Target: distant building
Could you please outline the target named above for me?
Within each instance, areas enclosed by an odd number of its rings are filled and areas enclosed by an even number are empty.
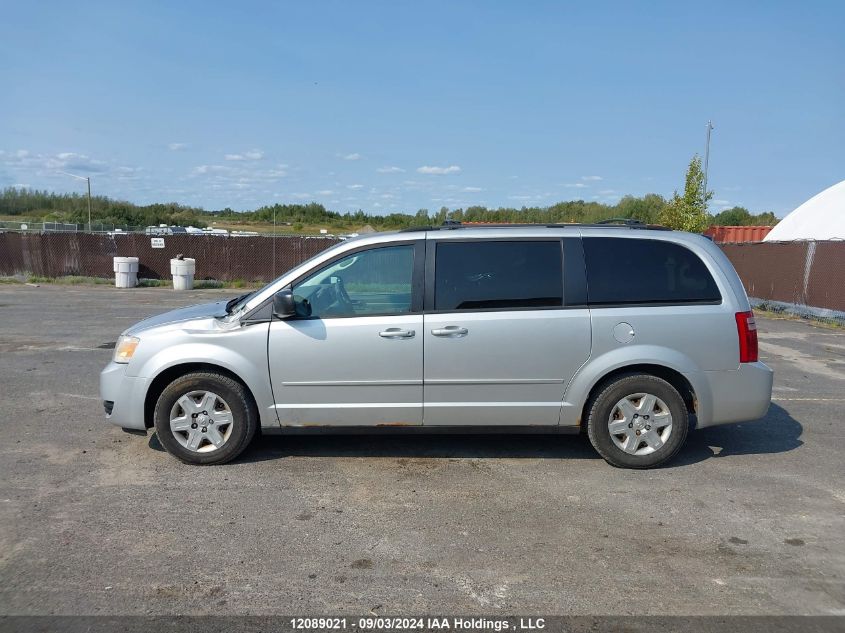
[[[798,207],[781,220],[765,238],[766,241],[824,240],[845,239],[845,180],[844,180],[824,190]]]

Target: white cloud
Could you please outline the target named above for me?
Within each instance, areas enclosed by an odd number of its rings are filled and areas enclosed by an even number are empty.
[[[137,180],[141,178],[142,167],[119,166],[113,171],[117,174],[117,179],[123,181],[128,181]]]
[[[347,188],[352,190],[356,190],[364,188],[364,185],[360,184],[351,184],[353,185],[348,185]]]
[[[583,176],[582,175],[581,180],[588,181],[600,181],[604,179],[600,176],[594,175],[592,176]]]
[[[357,153],[351,153],[343,156],[343,160],[356,161],[362,159],[363,157],[362,155],[356,152]]]
[[[598,193],[602,195],[608,195],[617,193],[612,189],[603,189],[605,190],[600,190]]]
[[[181,142],[174,142],[168,144],[168,149],[172,151],[179,151],[188,148],[188,144]]]
[[[400,167],[394,166],[386,166],[375,169],[379,173],[403,173],[406,171]]]
[[[233,154],[225,154],[225,160],[232,161],[261,160],[264,156],[264,152],[258,149],[254,149],[243,153]]]
[[[468,186],[461,189],[462,192],[480,192],[484,190],[480,187]]]
[[[333,195],[334,191],[332,190],[320,190],[315,192],[317,193],[315,194],[322,196],[328,196]]]
[[[106,171],[107,167],[105,162],[91,158],[87,155],[74,152],[63,152],[51,157],[44,157],[40,155],[34,158],[35,161],[43,160],[43,166],[49,169],[67,169],[73,171],[77,171],[95,173],[102,173]],[[26,162],[31,159],[31,155],[27,152],[19,151],[17,156]]]
[[[192,170],[192,175],[203,175],[213,173],[220,173],[232,171],[230,167],[221,165],[199,165]]]
[[[312,197],[311,194],[307,193],[295,193],[291,194],[293,198],[300,199],[307,199]]]
[[[587,185],[583,183],[568,183],[564,185],[564,186],[568,188],[585,188],[589,185]]]
[[[417,172],[422,174],[437,175],[443,175],[461,172],[461,166],[453,165],[447,167],[437,166],[429,166],[425,165],[417,168]]]

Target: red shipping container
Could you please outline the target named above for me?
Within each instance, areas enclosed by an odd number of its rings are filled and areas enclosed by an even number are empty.
[[[703,234],[710,237],[717,243],[738,243],[761,242],[767,234],[774,228],[770,226],[711,226]]]

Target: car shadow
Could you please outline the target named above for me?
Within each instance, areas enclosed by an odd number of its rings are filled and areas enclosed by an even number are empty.
[[[294,435],[266,435],[253,443],[250,450],[237,461],[253,462],[290,457],[357,457],[380,458],[475,458],[481,459],[514,458],[599,459],[586,437],[576,435],[518,434],[474,434],[466,433],[432,434],[410,433],[398,431],[370,435],[364,434],[344,435],[318,434]]]
[[[676,458],[665,467],[678,467],[696,463],[708,459],[718,459],[741,455],[773,454],[791,451],[803,445],[801,438],[803,426],[784,409],[772,402],[766,417],[756,421],[700,429],[690,433],[684,446]]]
[[[245,453],[233,463],[249,463],[293,457],[445,458],[463,458],[494,459],[499,458],[600,459],[584,435],[510,434],[433,434],[409,433],[399,430],[391,433],[341,435],[324,433],[284,435],[268,434],[256,439]],[[802,425],[780,406],[772,404],[766,416],[758,421],[708,428],[692,431],[680,453],[663,468],[683,467],[709,459],[718,459],[741,455],[768,454],[788,452],[801,446]],[[149,439],[149,447],[159,451],[164,450],[154,432]]]

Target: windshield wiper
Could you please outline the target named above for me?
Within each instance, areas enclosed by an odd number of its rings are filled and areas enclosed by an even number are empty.
[[[245,299],[253,294],[251,291],[250,293],[246,293],[236,297],[230,300],[226,303],[225,310],[227,314],[231,313],[232,308],[239,303]]]

